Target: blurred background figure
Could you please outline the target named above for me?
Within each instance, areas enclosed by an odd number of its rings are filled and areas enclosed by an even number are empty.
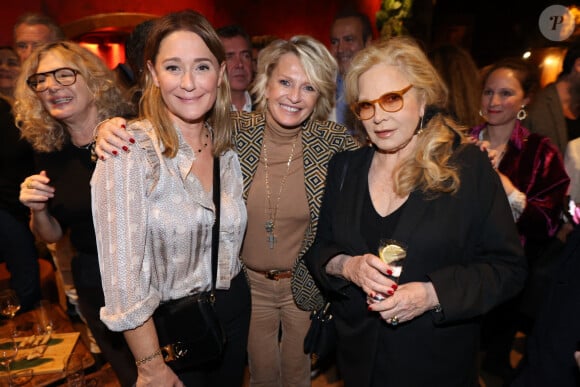
[[[580,283],[580,227],[576,226],[567,239],[566,246],[561,256],[554,257],[557,263],[557,270],[554,281],[545,284],[544,291],[545,297],[540,309],[535,327],[527,339],[525,355],[518,370],[518,375],[511,387],[543,387],[547,386],[570,387],[576,387],[580,385]]]
[[[549,276],[544,265],[544,259],[555,258],[562,244],[555,236],[561,225],[561,217],[569,182],[560,153],[547,137],[535,133],[531,134],[520,122],[526,117],[526,108],[531,101],[538,84],[537,71],[527,62],[519,58],[507,58],[492,65],[484,76],[480,107],[485,123],[471,129],[471,136],[492,154],[492,162],[500,178],[509,202],[527,258],[529,274],[521,297],[501,305],[486,316],[483,328],[483,344],[487,350],[482,366],[484,370],[507,380],[511,375],[510,354],[514,336],[518,328],[527,333],[534,319],[537,307],[544,294],[544,287]],[[521,319],[518,309],[524,313],[525,319]]]
[[[20,70],[20,62],[16,53],[12,47],[8,46],[0,46],[0,96],[9,99],[7,100],[12,100],[16,81]]]
[[[18,201],[21,182],[34,171],[33,150],[29,143],[21,137],[20,130],[16,127],[12,113],[12,106],[5,98],[0,98],[0,241],[0,262],[5,262],[7,269],[10,274],[10,287],[15,290],[20,301],[22,311],[30,310],[41,297],[41,293],[39,273],[39,253],[35,245],[35,239],[28,226],[30,210]]]
[[[121,90],[116,86],[113,72],[107,68],[100,58],[75,43],[69,42],[57,42],[38,47],[23,65],[15,93],[15,119],[21,129],[23,137],[30,142],[36,151],[34,174],[25,178],[20,188],[20,201],[30,209],[30,226],[35,235],[47,243],[58,242],[68,231],[75,254],[71,264],[73,280],[78,296],[78,306],[106,359],[111,365],[123,386],[132,386],[136,379],[136,366],[122,335],[109,331],[101,321],[99,314],[104,302],[97,252],[96,240],[91,209],[90,179],[95,167],[92,150],[94,144],[93,131],[98,122],[113,115],[122,115],[129,111],[129,105],[124,103]]]
[[[242,111],[249,112],[253,110],[253,102],[248,90],[252,82],[254,76],[252,62],[252,49],[250,37],[242,27],[238,25],[229,25],[217,29],[217,32],[220,37],[226,53],[226,64],[227,74],[231,89],[232,107],[232,111]]]
[[[357,53],[371,42],[373,38],[373,33],[370,21],[367,15],[363,13],[349,9],[338,12],[332,24],[330,34],[330,51],[337,61],[339,71],[336,80],[336,101],[334,115],[329,118],[344,126],[349,130],[351,134],[354,133],[354,123],[356,119],[350,110],[346,102],[344,95],[344,78],[352,60]]]
[[[479,105],[481,93],[481,85],[480,72],[469,52],[457,45],[441,45],[429,53],[429,57],[432,63],[447,86],[449,93],[449,99],[447,108],[448,112],[459,124],[469,128],[476,126],[482,122],[482,118],[479,114]]]
[[[125,45],[126,63],[121,63],[114,69],[119,85],[128,91],[128,99],[134,106],[138,106],[142,93],[144,78],[145,65],[143,56],[143,52],[146,41],[150,31],[156,19],[151,19],[140,23],[134,28],[125,41]]]
[[[549,137],[553,143],[563,155],[565,152],[568,141],[580,137],[580,81],[580,40],[575,40],[567,50],[562,65],[562,70],[555,82],[548,85],[538,92],[531,104],[528,114],[523,123],[529,130]]]
[[[30,56],[33,50],[43,44],[66,39],[64,33],[58,24],[51,18],[45,15],[34,13],[26,13],[19,17],[14,26],[14,47],[20,59],[21,64]]]

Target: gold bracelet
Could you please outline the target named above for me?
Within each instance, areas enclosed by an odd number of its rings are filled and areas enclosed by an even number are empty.
[[[162,356],[162,352],[161,348],[158,348],[155,352],[150,355],[135,361],[135,363],[138,367],[150,361],[159,356]]]

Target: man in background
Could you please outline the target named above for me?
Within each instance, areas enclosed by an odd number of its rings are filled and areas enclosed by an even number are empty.
[[[22,64],[27,59],[35,48],[46,43],[54,42],[65,39],[65,35],[57,23],[51,18],[45,15],[34,13],[27,13],[18,18],[14,28],[14,46]]]
[[[337,61],[339,70],[337,78],[335,117],[335,121],[347,127],[351,133],[354,127],[354,116],[350,111],[344,97],[344,88],[343,81],[346,73],[354,56],[371,42],[373,37],[371,24],[368,16],[360,12],[349,10],[338,12],[331,27],[330,36],[330,51]]]
[[[253,110],[253,105],[251,97],[248,91],[250,85],[253,79],[252,56],[252,49],[250,37],[243,28],[237,25],[229,25],[218,29],[217,32],[220,37],[225,49],[226,57],[226,70],[228,79],[230,84],[232,103],[232,110],[249,112]]]

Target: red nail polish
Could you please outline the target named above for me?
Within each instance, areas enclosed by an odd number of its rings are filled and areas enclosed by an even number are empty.
[[[387,293],[388,295],[392,296],[394,293],[394,291],[392,290],[388,290]]]
[[[375,297],[375,293],[374,292],[370,292],[369,295],[369,297],[374,298]]]
[[[369,305],[367,309],[369,310],[367,311],[372,311],[372,307]]]
[[[130,138],[129,141],[130,143],[134,144],[135,143],[135,139],[134,138]]]
[[[393,274],[393,271],[390,269],[389,268],[386,272],[388,276],[389,274],[389,276]]]
[[[129,150],[127,146],[123,146],[122,148],[125,152],[129,152],[127,151]]]
[[[122,124],[121,127],[122,129],[126,129],[126,125],[124,124]]]
[[[114,151],[113,149],[112,154],[116,156],[118,153],[115,149]]]
[[[100,156],[100,160],[104,160],[103,161],[105,160],[104,156]]]
[[[398,286],[397,284],[393,284],[392,286],[391,284],[391,288],[394,290],[397,290]]]

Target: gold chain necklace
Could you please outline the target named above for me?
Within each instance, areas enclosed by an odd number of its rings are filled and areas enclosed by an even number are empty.
[[[287,167],[285,175],[282,178],[275,207],[272,207],[271,198],[271,192],[269,180],[269,175],[268,156],[265,135],[264,137],[262,154],[264,159],[264,164],[267,205],[265,209],[265,215],[267,219],[264,225],[265,230],[268,235],[267,239],[270,250],[274,248],[277,239],[275,233],[274,233],[278,208],[281,196],[289,173],[290,165],[293,159],[296,145],[299,135],[296,135],[292,145],[292,149],[287,162]]]

